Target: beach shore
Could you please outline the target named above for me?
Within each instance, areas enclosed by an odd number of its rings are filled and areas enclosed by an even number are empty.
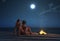
[[[0,41],[60,41],[60,34],[53,34],[41,35],[30,35],[28,36],[24,35],[16,36],[18,35],[13,35],[13,32],[8,32],[0,31]]]

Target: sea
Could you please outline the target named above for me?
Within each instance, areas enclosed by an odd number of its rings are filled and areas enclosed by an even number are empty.
[[[31,31],[34,32],[35,32],[39,33],[42,28],[45,32],[55,34],[60,34],[60,27],[47,27],[43,28],[35,27],[31,27]],[[0,27],[0,31],[4,31],[13,32],[14,31],[14,27]]]

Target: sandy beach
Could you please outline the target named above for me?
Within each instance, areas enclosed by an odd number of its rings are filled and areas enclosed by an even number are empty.
[[[8,32],[0,31],[0,41],[60,41],[60,34],[53,34],[41,35],[32,35],[28,36],[24,35],[16,36],[18,35],[13,35],[13,32]]]

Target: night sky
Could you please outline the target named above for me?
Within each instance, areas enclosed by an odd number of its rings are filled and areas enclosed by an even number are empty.
[[[17,19],[18,19],[18,18],[22,20],[20,21],[25,20],[26,20],[28,26],[33,27],[60,27],[60,0],[0,0],[0,27],[14,27]],[[31,4],[35,4],[36,6],[36,8],[35,9],[31,9],[30,6]]]

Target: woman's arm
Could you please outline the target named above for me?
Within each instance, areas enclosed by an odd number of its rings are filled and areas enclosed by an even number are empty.
[[[16,35],[16,30],[17,30],[15,26],[13,33]]]

